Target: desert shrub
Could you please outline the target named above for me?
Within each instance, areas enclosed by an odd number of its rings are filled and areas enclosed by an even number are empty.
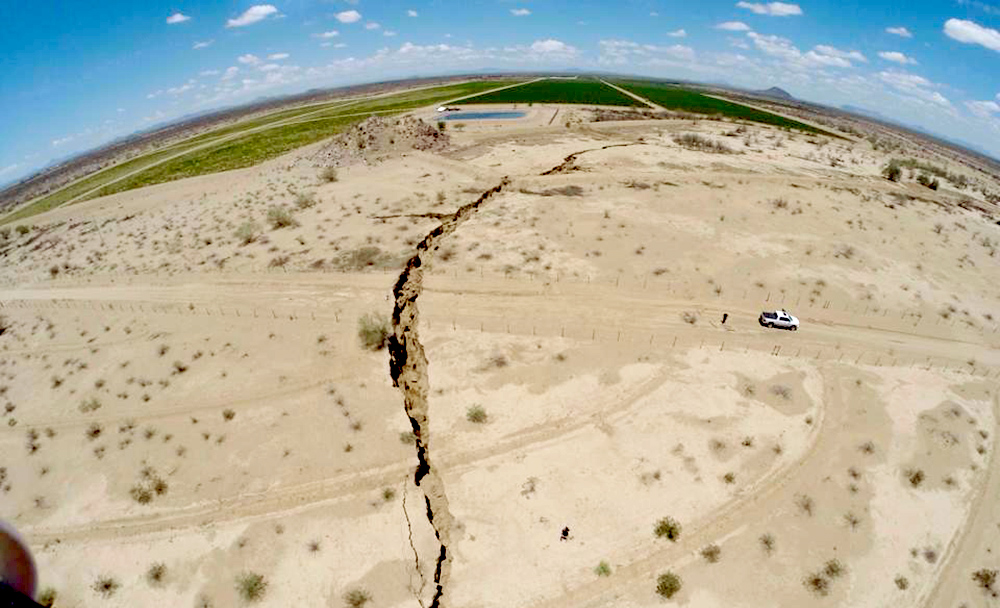
[[[733,154],[736,152],[725,145],[699,135],[690,133],[687,133],[673,136],[673,142],[686,149],[711,153],[726,154]]]
[[[664,599],[671,599],[682,587],[682,582],[679,576],[669,571],[662,574],[657,578],[656,593]]]
[[[612,571],[610,565],[606,561],[602,560],[594,569],[595,574],[600,577],[606,577],[611,575]]]
[[[90,398],[90,399],[82,401],[79,406],[79,411],[82,413],[87,413],[95,411],[101,407],[101,402],[95,398]]]
[[[296,196],[294,203],[297,209],[307,209],[315,206],[318,202],[314,194],[298,193]]]
[[[25,225],[19,225],[14,228],[18,234],[22,236],[30,232],[32,227]]]
[[[480,424],[487,422],[488,418],[488,415],[486,411],[481,405],[475,404],[467,409],[466,418],[469,422]]]
[[[384,253],[378,246],[363,246],[359,248],[341,253],[338,257],[332,260],[333,266],[342,271],[362,271],[374,267],[385,266],[397,262],[390,254]]]
[[[437,127],[438,131],[442,133],[446,131],[447,123],[444,121],[438,121],[437,123]]]
[[[775,545],[775,539],[773,535],[769,533],[766,533],[761,535],[758,539],[760,543],[763,550],[768,554],[774,553]]]
[[[830,559],[824,565],[823,574],[831,580],[838,578],[845,573],[846,569],[842,562],[836,559]]]
[[[681,524],[669,516],[660,519],[654,526],[654,533],[657,538],[666,538],[671,541],[676,542],[681,533]]]
[[[536,194],[547,197],[554,196],[580,197],[584,195],[585,193],[584,189],[577,185],[568,185],[562,187],[546,189],[538,192]]]
[[[100,576],[95,582],[92,587],[96,592],[107,598],[113,596],[120,586],[117,580],[109,576]]]
[[[902,169],[898,162],[899,161],[892,160],[882,171],[883,176],[890,181],[897,182],[902,178]]]
[[[319,176],[322,181],[329,183],[337,182],[339,178],[336,168],[332,167],[326,167],[320,172]]]
[[[770,392],[774,395],[786,400],[790,399],[791,395],[791,391],[789,387],[782,385],[775,385],[770,388]]]
[[[894,582],[899,590],[906,590],[909,586],[909,582],[907,578],[901,575],[900,575],[895,578]]]
[[[241,244],[246,245],[256,241],[260,232],[260,225],[256,222],[252,220],[249,220],[243,224],[235,231],[235,236]]]
[[[907,469],[904,473],[904,475],[912,487],[916,488],[921,485],[925,478],[925,473],[919,469]]]
[[[996,595],[996,593],[993,588],[997,581],[998,571],[984,568],[974,572],[972,575],[972,579],[984,592]]]
[[[366,605],[372,599],[370,594],[365,590],[360,588],[357,588],[346,591],[343,597],[346,606],[353,608],[360,608]]]
[[[721,548],[715,544],[710,544],[702,549],[700,553],[703,558],[709,563],[717,563],[721,556]]]
[[[233,419],[234,418],[236,414],[234,410],[228,408],[224,410],[222,414],[225,421],[229,421]]]
[[[807,589],[817,595],[822,597],[828,595],[829,591],[830,583],[829,579],[825,577],[822,573],[816,572],[806,576],[803,582]]]
[[[166,576],[166,565],[160,562],[152,564],[147,571],[145,577],[148,583],[155,586],[162,584]]]
[[[932,179],[929,175],[925,173],[921,173],[917,178],[917,182],[924,186],[929,188],[933,190],[937,190],[940,184],[938,179]]]
[[[267,212],[267,220],[273,229],[280,229],[286,227],[293,227],[299,225],[288,209],[277,206],[271,206]]]
[[[290,256],[286,255],[281,255],[273,258],[269,261],[268,266],[270,268],[284,268],[291,260]]]
[[[11,235],[11,229],[9,226],[5,226],[0,229],[0,239],[5,240],[5,241],[9,239]]]
[[[243,600],[247,602],[256,602],[262,599],[267,589],[268,583],[260,573],[246,572],[237,577],[236,586],[238,593]]]
[[[367,313],[359,318],[358,325],[358,336],[363,347],[369,350],[376,351],[380,350],[387,345],[390,333],[389,322],[386,316],[376,313]]]
[[[151,502],[153,498],[153,492],[149,489],[140,485],[135,485],[130,490],[130,495],[134,500],[140,504],[147,504]]]
[[[54,605],[58,595],[56,590],[51,587],[47,587],[40,592],[37,599],[38,604],[46,608],[50,608]]]
[[[688,324],[693,325],[697,323],[698,317],[697,313],[688,311],[686,311],[681,314],[681,318],[684,322]]]

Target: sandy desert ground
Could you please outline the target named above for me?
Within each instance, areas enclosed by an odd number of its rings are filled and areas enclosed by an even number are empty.
[[[1000,466],[997,462],[1000,284],[998,217],[958,204],[979,194],[886,181],[879,173],[889,158],[869,144],[710,121],[589,122],[584,109],[533,106],[523,120],[466,123],[443,153],[411,152],[339,169],[337,182],[321,181],[312,146],[258,167],[165,184],[53,210],[3,244],[0,301],[7,328],[0,336],[0,516],[21,530],[36,554],[43,590],[54,590],[56,606],[273,606],[482,607],[993,606],[999,586],[982,577],[1000,566]],[[368,350],[358,340],[358,319],[367,313],[394,315],[390,350]],[[799,332],[770,331],[756,324],[761,309],[786,307],[803,321]],[[681,133],[700,133],[739,153],[717,154],[683,149],[672,138]],[[671,571],[683,582],[669,601],[657,594],[657,578]],[[274,206],[287,210],[290,225],[267,221]],[[1000,187],[990,175],[968,173],[973,182]],[[411,418],[421,430],[419,459]]]

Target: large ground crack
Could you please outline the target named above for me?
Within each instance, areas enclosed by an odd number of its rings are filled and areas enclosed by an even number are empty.
[[[579,167],[575,163],[576,159],[581,155],[589,152],[605,150],[610,148],[631,146],[636,145],[645,145],[641,142],[629,143],[612,144],[597,148],[588,149],[573,153],[565,157],[562,163],[540,174],[542,176],[578,171]]]
[[[424,493],[427,518],[440,545],[434,576],[436,589],[429,608],[442,608],[445,604],[444,594],[450,576],[451,556],[449,549],[454,519],[450,511],[442,477],[432,464],[430,453],[430,436],[427,398],[429,391],[426,354],[418,336],[419,313],[416,301],[423,289],[423,266],[440,246],[440,242],[474,214],[482,205],[509,185],[509,179],[505,177],[498,185],[486,191],[474,202],[463,206],[446,218],[418,244],[416,252],[409,260],[397,281],[393,291],[395,299],[392,321],[392,334],[389,338],[390,371],[393,383],[403,394],[405,410],[414,431],[418,462],[414,482]]]

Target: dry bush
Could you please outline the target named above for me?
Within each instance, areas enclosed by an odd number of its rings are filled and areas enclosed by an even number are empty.
[[[369,350],[376,351],[380,350],[388,344],[390,333],[388,318],[384,315],[376,313],[367,313],[359,318],[358,325],[358,335],[363,347]]]
[[[774,553],[775,545],[775,540],[774,536],[770,533],[766,533],[761,535],[758,539],[760,543],[763,550],[768,554]]]
[[[161,561],[156,563],[153,563],[147,571],[145,577],[148,583],[153,586],[157,586],[162,584],[166,576],[166,566]]]
[[[972,579],[983,591],[996,597],[997,593],[993,588],[996,583],[999,571],[985,568],[975,571],[972,575]]]
[[[294,227],[299,225],[289,210],[278,206],[271,206],[267,212],[267,220],[273,229],[280,229],[286,227]]]
[[[698,315],[694,312],[686,311],[681,314],[681,319],[686,323],[691,325],[695,325],[698,320]]]
[[[373,246],[363,246],[359,248],[341,253],[338,257],[332,260],[333,267],[342,271],[361,271],[373,268],[395,265],[399,261],[389,254],[383,252],[379,247]]]
[[[466,415],[466,419],[470,422],[478,424],[482,424],[488,422],[488,415],[485,409],[480,404],[475,404],[467,409]]]
[[[679,576],[669,571],[662,574],[657,578],[656,593],[664,599],[671,599],[682,587],[682,582]]]
[[[686,149],[704,152],[722,154],[735,154],[736,152],[729,147],[705,137],[691,133],[687,133],[673,136],[673,142]]]
[[[337,182],[339,178],[336,168],[332,167],[325,167],[319,174],[320,179],[325,182],[330,183]]]
[[[307,209],[315,206],[318,202],[314,194],[310,193],[297,193],[294,203],[297,209]]]
[[[252,220],[248,220],[241,225],[235,232],[235,236],[242,245],[246,245],[256,241],[260,233],[261,229],[259,224]]]
[[[654,533],[657,538],[666,538],[672,542],[676,542],[680,535],[682,530],[681,524],[674,519],[668,516],[660,519],[654,526]]]
[[[238,577],[236,583],[236,587],[239,594],[242,599],[247,602],[256,602],[262,599],[266,591],[268,583],[262,574],[251,572],[245,572]]]
[[[361,588],[356,588],[347,591],[343,597],[346,606],[353,608],[361,608],[367,604],[372,598],[370,594],[365,590]]]
[[[100,576],[95,582],[92,587],[93,590],[106,598],[113,596],[120,586],[117,580],[109,576]]]
[[[789,387],[781,385],[775,385],[770,388],[770,392],[774,395],[783,398],[781,399],[789,400],[791,397],[791,390]]]
[[[721,548],[715,544],[711,544],[701,549],[700,555],[709,563],[713,564],[718,562],[721,556]]]

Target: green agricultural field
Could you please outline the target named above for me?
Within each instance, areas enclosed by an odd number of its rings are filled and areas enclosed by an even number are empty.
[[[476,104],[538,103],[552,103],[621,106],[644,106],[646,105],[600,82],[588,80],[550,80],[546,79],[520,86],[481,95],[459,102],[463,105]]]
[[[790,128],[809,133],[838,137],[830,133],[807,124],[743,105],[711,97],[675,86],[628,82],[614,83],[666,109],[717,116],[766,124],[784,128]]]
[[[372,99],[339,100],[324,104],[278,111],[207,132],[92,174],[61,189],[37,199],[8,216],[0,218],[0,223],[8,223],[47,211],[85,194],[81,201],[144,186],[188,177],[250,166],[296,148],[336,134],[373,113],[390,114],[434,104],[516,83],[517,79],[493,81],[476,81],[402,92]],[[191,153],[166,161],[170,157],[190,150]],[[115,181],[136,170],[140,172],[120,181]],[[239,135],[252,129],[260,129],[243,137]],[[199,146],[208,146],[194,151]]]

